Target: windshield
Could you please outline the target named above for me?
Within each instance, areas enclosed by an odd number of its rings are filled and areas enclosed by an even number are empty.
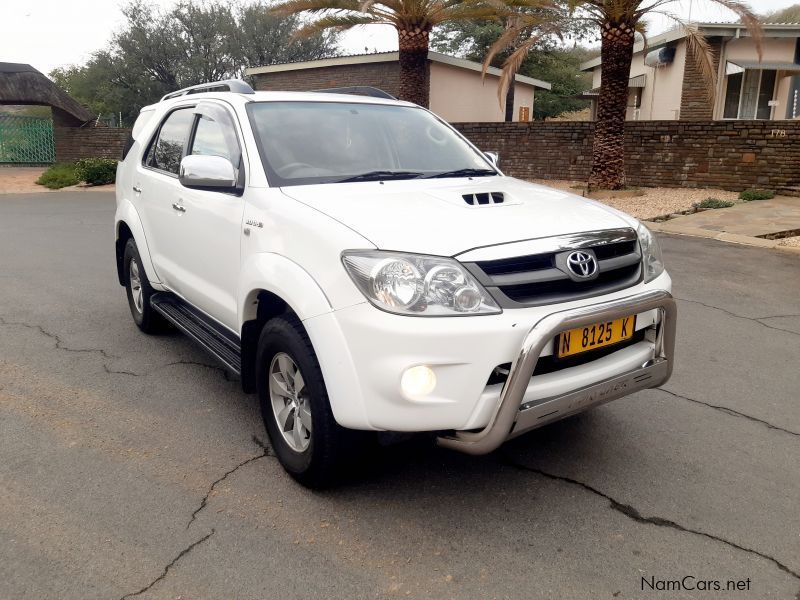
[[[430,113],[420,108],[392,105],[303,101],[251,102],[247,107],[268,177],[273,185],[284,186],[339,182],[421,178],[425,177],[488,176],[497,174],[488,161],[471,147],[455,132]]]

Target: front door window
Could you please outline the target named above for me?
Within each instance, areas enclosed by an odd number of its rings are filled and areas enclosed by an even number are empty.
[[[771,118],[771,107],[769,103],[773,100],[776,77],[776,71],[772,70],[742,69],[728,62],[727,88],[723,113],[723,119],[760,119],[765,120]]]

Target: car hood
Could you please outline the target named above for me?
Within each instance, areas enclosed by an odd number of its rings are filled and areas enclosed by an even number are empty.
[[[447,256],[453,256],[474,248],[564,234],[634,226],[634,220],[611,208],[569,193],[509,177],[412,180],[349,183],[283,187],[284,194],[325,214],[354,230],[381,249]],[[502,203],[469,205],[463,196],[488,193],[502,198]]]

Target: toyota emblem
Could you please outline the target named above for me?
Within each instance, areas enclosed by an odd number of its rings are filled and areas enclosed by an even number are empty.
[[[567,256],[566,265],[570,272],[578,278],[585,279],[591,278],[596,274],[598,267],[595,257],[590,253],[582,251],[574,251]]]

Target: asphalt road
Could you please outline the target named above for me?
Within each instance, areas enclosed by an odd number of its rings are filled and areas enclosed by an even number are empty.
[[[376,469],[345,487],[323,493],[310,493],[285,476],[268,449],[255,398],[244,394],[205,355],[179,334],[147,338],[134,327],[113,265],[112,196],[103,192],[0,196],[0,598],[107,598],[526,598],[796,598],[800,589],[800,266],[797,256],[692,238],[662,237],[680,311],[677,366],[664,390],[649,390],[517,439],[489,457],[473,458],[438,449],[389,451]],[[689,576],[683,583],[697,587],[704,580],[741,580],[745,591],[727,592],[641,590],[643,577],[657,587]]]

